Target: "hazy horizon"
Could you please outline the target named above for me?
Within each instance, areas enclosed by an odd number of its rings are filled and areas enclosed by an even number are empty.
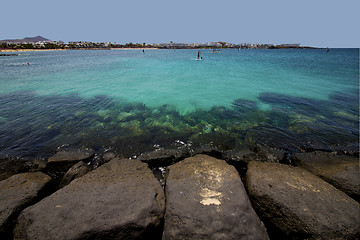
[[[217,41],[197,42],[172,42],[174,41],[166,42],[157,42],[149,43],[142,41],[138,41],[140,42],[132,42],[130,43],[136,44],[140,44],[145,43],[150,45],[153,44],[164,44],[173,43],[196,44],[204,44],[208,43],[208,44],[212,43],[221,42],[225,42],[223,41]],[[42,37],[51,41],[63,41],[61,40],[56,40],[50,39],[47,37],[43,35],[38,35],[36,36],[27,36],[20,38],[14,38],[0,39],[0,41],[9,40],[20,40],[28,38]],[[270,43],[260,42],[253,43],[247,42],[228,42],[226,43],[233,44],[268,44]],[[300,46],[306,46],[300,43],[288,43],[282,42],[284,43],[276,43],[273,45],[286,44],[300,44]],[[92,41],[84,40],[70,40],[72,41],[64,42],[65,43],[82,41],[83,42],[90,42]],[[101,43],[108,42],[120,44],[127,44],[131,42],[121,43],[108,41],[104,41],[102,42],[94,42],[97,43]],[[313,47],[311,46],[310,46],[308,47]]]
[[[65,0],[52,5],[44,0],[37,0],[31,1],[19,0],[16,7],[16,11],[4,11],[0,16],[0,20],[9,24],[3,24],[0,34],[0,39],[18,39],[40,35],[46,38],[56,41],[81,41],[129,43],[167,43],[171,41],[179,43],[201,43],[222,41],[232,43],[252,43],[275,44],[298,43],[302,46],[339,48],[359,48],[360,34],[357,30],[359,20],[358,11],[360,4],[359,0],[331,1],[320,0],[316,1],[306,0],[289,4],[289,1],[282,0],[268,1],[263,0],[247,1],[226,0],[221,2],[200,0],[194,1],[186,0],[179,2],[160,0],[131,2],[119,2],[114,0],[94,1],[75,1]],[[2,3],[3,9],[12,9],[14,4],[9,1]]]

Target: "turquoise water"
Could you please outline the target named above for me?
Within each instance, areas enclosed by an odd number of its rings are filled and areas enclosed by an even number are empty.
[[[90,147],[97,149],[112,149],[126,156],[152,150],[156,147],[169,147],[181,142],[195,146],[211,145],[222,150],[239,149],[259,142],[285,149],[297,150],[308,147],[319,147],[328,149],[334,145],[344,149],[357,148],[359,141],[359,49],[332,49],[328,52],[319,49],[279,50],[237,50],[229,49],[213,54],[208,50],[201,50],[202,61],[196,61],[197,50],[146,50],[145,54],[140,50],[119,50],[24,52],[16,56],[0,56],[0,155],[32,156],[52,153],[57,147],[65,144]]]

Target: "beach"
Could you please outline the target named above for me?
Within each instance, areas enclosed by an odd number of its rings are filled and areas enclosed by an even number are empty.
[[[46,51],[54,51],[67,50],[65,49],[0,49],[0,52],[34,52],[41,51],[39,52]]]
[[[0,49],[0,52],[5,52],[3,53],[12,52],[34,52],[41,51],[39,52],[48,51],[54,51],[71,50],[105,50],[101,48],[100,49],[90,48],[72,49],[62,49],[58,48],[60,49]],[[157,49],[159,48],[109,48],[109,50],[152,50]]]

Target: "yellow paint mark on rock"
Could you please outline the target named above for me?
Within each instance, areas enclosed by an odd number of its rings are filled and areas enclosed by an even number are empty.
[[[293,188],[298,189],[304,191],[308,190],[304,187],[302,186],[297,186],[291,183],[287,182],[286,183],[286,184]]]
[[[208,188],[202,188],[201,192],[200,193],[201,198],[202,196],[202,200],[199,202],[204,205],[209,205],[213,204],[216,205],[220,205],[221,203],[222,194],[223,193],[212,190]]]
[[[221,210],[221,205],[225,197],[222,192],[225,177],[223,169],[221,165],[219,167],[215,162],[209,161],[202,161],[200,167],[193,169],[196,183],[200,187],[199,192],[200,197],[199,201],[201,204],[206,206],[215,205],[217,211],[220,212]]]
[[[307,184],[307,186],[304,182],[303,184],[305,184],[301,186],[301,184],[297,184],[299,185],[297,186],[291,183],[287,182],[286,181],[287,186],[288,184],[289,186],[294,188],[297,189],[304,191],[310,190],[314,192],[320,192],[320,190],[315,188],[315,187],[310,184]]]
[[[205,198],[203,199],[202,199],[200,203],[204,205],[209,205],[213,204],[216,205],[220,205],[221,203],[218,199],[214,198]]]

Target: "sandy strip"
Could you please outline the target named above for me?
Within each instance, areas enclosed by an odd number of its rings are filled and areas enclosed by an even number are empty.
[[[65,49],[0,49],[0,52],[20,52],[35,51],[52,51],[67,50]]]
[[[69,50],[109,50],[109,48],[77,48],[79,49],[74,48],[76,49],[0,49],[0,52],[19,52],[36,51],[52,51]],[[158,49],[160,48],[110,48],[112,50],[149,50]]]

